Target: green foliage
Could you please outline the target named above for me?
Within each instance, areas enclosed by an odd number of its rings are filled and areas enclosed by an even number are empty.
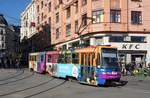
[[[144,77],[149,76],[150,76],[150,69],[146,68],[138,68],[140,69],[135,69],[134,71],[134,75],[139,76],[146,76]]]

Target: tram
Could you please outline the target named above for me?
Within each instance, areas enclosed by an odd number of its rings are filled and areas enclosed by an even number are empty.
[[[40,73],[44,73],[46,69],[45,60],[45,53],[47,52],[39,52],[35,53],[30,53],[29,56],[29,69],[30,71],[34,71]]]
[[[69,51],[65,53],[60,54],[58,59],[57,66],[57,71],[55,75],[58,77],[68,78],[72,78],[76,79],[80,82],[82,83],[86,83],[92,85],[104,85],[109,82],[116,81],[120,81],[121,75],[120,69],[118,61],[117,53],[117,49],[115,47],[107,46],[92,46],[85,48],[77,49],[73,51]]]
[[[48,72],[51,76],[55,74],[54,73],[56,69],[56,64],[58,59],[59,53],[58,51],[50,51],[46,52],[46,72]]]
[[[29,56],[29,70],[32,71],[37,71],[37,60],[38,56],[37,58],[38,54],[39,53],[30,53]]]
[[[72,50],[58,51],[53,51],[37,53],[38,56],[37,57],[39,58],[41,53],[41,58],[39,59],[37,59],[38,64],[33,65],[36,66],[38,66],[36,71],[41,73],[45,71],[49,73],[51,76],[65,78],[70,79],[74,79],[80,82],[80,83],[84,83],[92,85],[104,85],[109,82],[118,81],[120,81],[121,75],[120,69],[118,61],[117,48],[110,46],[88,46],[90,47],[75,49],[76,50],[70,49]],[[33,56],[33,54],[30,54],[31,58],[29,62],[29,68],[33,68],[34,69],[31,64],[33,64],[32,55],[34,59],[36,52]],[[39,61],[44,63],[43,64],[39,66]]]

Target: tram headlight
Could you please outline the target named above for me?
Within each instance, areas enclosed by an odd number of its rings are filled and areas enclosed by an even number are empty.
[[[117,72],[112,72],[112,75],[117,75]]]
[[[102,74],[107,74],[107,72],[102,72]]]
[[[100,65],[98,65],[97,68],[100,68]]]

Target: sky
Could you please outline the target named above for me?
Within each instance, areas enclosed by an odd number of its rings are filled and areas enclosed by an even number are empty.
[[[31,1],[32,0],[0,0],[0,14],[3,14],[8,23],[11,24],[20,25],[20,16],[21,12],[23,12],[26,7]]]

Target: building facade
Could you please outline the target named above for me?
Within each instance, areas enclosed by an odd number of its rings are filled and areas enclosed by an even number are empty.
[[[150,31],[149,27],[150,21],[150,14],[148,14],[149,9],[148,5],[150,2],[149,0],[37,0],[39,4],[37,4],[37,9],[43,9],[43,12],[38,15],[38,20],[40,24],[41,20],[43,24],[45,20],[51,24],[51,44],[56,46],[55,47],[57,48],[62,47],[60,48],[66,49],[70,47],[86,46],[91,45],[112,45],[117,47],[119,51],[119,56],[122,63],[141,62],[143,64],[149,63],[150,61],[150,39]]]
[[[67,49],[71,47],[80,47],[92,45],[110,45],[115,46],[119,49],[119,54],[120,62],[124,64],[132,63],[141,63],[145,65],[150,63],[150,31],[149,27],[150,21],[150,14],[148,14],[150,9],[149,5],[150,1],[148,0],[32,0],[35,4],[36,16],[36,20],[35,24],[36,24],[37,31],[45,37],[39,38],[42,39],[38,41],[47,43],[44,47],[48,46],[49,43],[57,48]],[[31,11],[29,14],[33,16]],[[22,20],[27,18],[22,18]],[[25,34],[27,33],[22,33]]]
[[[35,1],[33,0],[32,1],[21,14],[21,40],[26,37],[26,38],[30,38],[35,34],[37,33],[36,28],[36,12]]]
[[[3,16],[4,15],[0,14],[0,58],[3,58],[4,57],[6,53],[5,52],[6,48],[6,44],[5,39],[6,41],[6,35],[5,37],[6,33],[6,27],[8,26],[7,22]]]
[[[3,15],[1,13],[0,16],[0,59],[6,60],[9,59],[15,59],[17,58],[20,51],[19,45],[20,43],[20,26],[18,26],[8,25],[8,24]]]

